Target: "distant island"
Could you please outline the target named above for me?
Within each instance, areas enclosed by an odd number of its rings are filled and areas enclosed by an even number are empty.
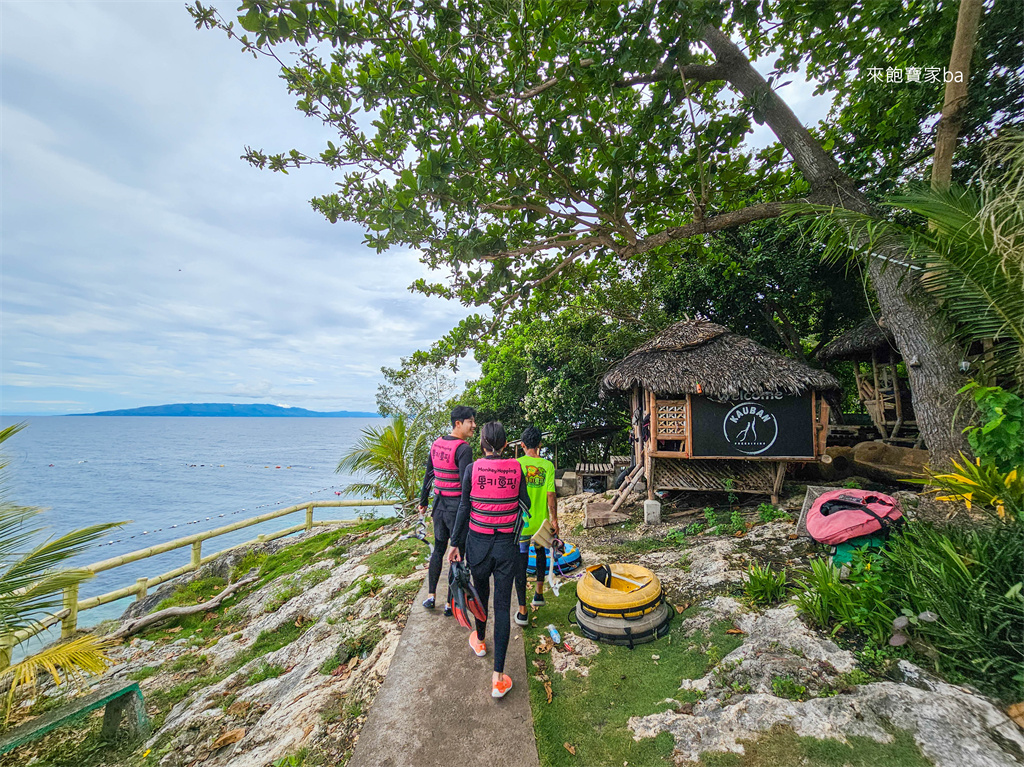
[[[377,412],[343,411],[321,412],[295,407],[286,407],[264,404],[189,403],[179,403],[156,406],[150,406],[73,415],[86,416],[166,416],[189,417],[295,417],[320,418],[379,417]]]

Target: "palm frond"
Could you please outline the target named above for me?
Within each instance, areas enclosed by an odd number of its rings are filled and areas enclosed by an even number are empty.
[[[58,686],[70,680],[81,687],[87,674],[102,674],[111,662],[106,653],[110,643],[99,637],[89,635],[76,638],[64,643],[49,646],[0,672],[0,683],[11,683],[6,696],[5,717],[9,714],[15,695],[21,688],[34,693],[39,675],[44,672],[49,674]]]
[[[383,427],[368,427],[363,429],[357,442],[340,460],[335,472],[366,473],[372,477],[373,482],[353,483],[344,489],[349,492],[385,496],[396,494],[405,500],[412,500],[418,493],[426,451],[426,434],[417,432],[415,420],[411,422],[402,415],[396,415]]]

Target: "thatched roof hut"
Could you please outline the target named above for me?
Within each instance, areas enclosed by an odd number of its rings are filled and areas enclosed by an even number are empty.
[[[722,400],[775,394],[802,395],[811,391],[838,392],[841,385],[832,375],[776,353],[746,337],[733,333],[723,326],[704,320],[688,320],[675,323],[654,338],[641,345],[606,373],[602,382],[603,391],[627,391],[637,387],[660,395],[701,394]]]
[[[817,356],[821,360],[841,360],[870,359],[873,351],[881,359],[889,359],[895,352],[895,341],[891,330],[881,325],[873,318],[869,317],[850,330],[842,334],[820,350]]]

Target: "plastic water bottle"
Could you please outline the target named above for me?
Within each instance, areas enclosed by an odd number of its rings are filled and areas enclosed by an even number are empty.
[[[561,643],[561,639],[560,634],[554,624],[549,624],[546,628],[551,638],[556,645]]]

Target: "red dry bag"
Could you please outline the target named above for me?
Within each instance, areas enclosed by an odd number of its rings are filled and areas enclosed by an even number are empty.
[[[857,537],[880,533],[886,536],[894,529],[904,524],[903,515],[897,500],[889,495],[865,490],[847,489],[838,489],[823,493],[812,504],[807,514],[806,527],[811,538],[820,543],[831,545],[836,545]]]

